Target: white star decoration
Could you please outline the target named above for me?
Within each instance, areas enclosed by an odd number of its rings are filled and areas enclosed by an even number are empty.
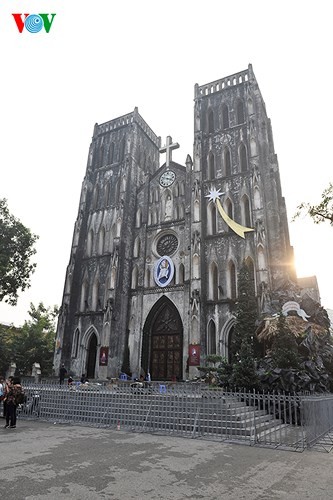
[[[211,189],[208,195],[205,196],[207,199],[208,197],[210,202],[212,200],[214,203],[218,197],[219,198],[225,193],[219,191],[221,190]]]

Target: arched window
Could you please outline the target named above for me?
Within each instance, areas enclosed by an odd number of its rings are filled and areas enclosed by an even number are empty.
[[[216,234],[217,230],[216,206],[215,203],[211,202],[208,206],[207,211],[208,219],[207,223],[208,221],[207,227],[208,235],[211,235]]]
[[[251,227],[251,217],[250,210],[249,197],[248,199],[247,195],[244,195],[241,200],[241,206],[242,220],[242,224],[247,227]]]
[[[227,105],[224,104],[222,108],[222,128],[224,129],[229,128],[229,111]]]
[[[237,102],[236,109],[236,120],[237,124],[241,124],[245,122],[245,118],[243,101],[242,100],[238,100]]]
[[[213,262],[210,267],[209,274],[209,299],[214,301],[218,300],[218,268],[215,262]]]
[[[242,143],[239,148],[239,157],[240,167],[240,171],[243,172],[247,171],[248,167],[247,157],[247,153],[245,145]]]
[[[174,191],[174,197],[178,197],[179,195],[179,185],[177,181],[174,186],[173,193]]]
[[[254,264],[252,258],[248,257],[247,257],[245,261],[245,264],[248,270],[249,274],[249,278],[252,282],[254,287],[255,285],[255,273]]]
[[[108,161],[109,162],[107,163],[112,164],[114,160],[114,144],[112,141],[109,148]]]
[[[215,157],[213,153],[211,152],[210,151],[208,158],[208,179],[212,179],[211,180],[215,179],[216,174],[215,173]]]
[[[197,279],[200,278],[199,271],[199,257],[196,253],[193,257],[193,270],[192,268],[193,275],[193,279]]]
[[[229,148],[226,148],[224,152],[224,158],[225,174],[226,176],[230,176],[231,174],[231,156]]]
[[[179,184],[179,194],[180,196],[184,196],[185,192],[185,186],[184,181],[181,181]]]
[[[234,299],[236,299],[237,295],[236,271],[235,265],[232,260],[231,262],[230,260],[228,267],[228,294],[229,298]]]
[[[210,133],[214,133],[214,114],[212,109],[210,109],[209,108],[207,117],[208,119],[208,132]]]
[[[214,320],[210,320],[208,325],[207,332],[207,355],[211,355],[216,354],[216,328]]]

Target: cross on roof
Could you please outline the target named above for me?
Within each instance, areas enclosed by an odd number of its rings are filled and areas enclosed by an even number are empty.
[[[159,149],[159,152],[162,153],[166,152],[166,167],[168,168],[172,159],[172,150],[180,147],[178,143],[172,143],[172,139],[171,136],[167,136],[166,141],[166,145]]]

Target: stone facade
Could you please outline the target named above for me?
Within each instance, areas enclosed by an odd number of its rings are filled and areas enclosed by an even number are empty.
[[[89,151],[87,169],[83,183],[58,325],[55,364],[56,372],[62,362],[76,375],[86,373],[88,377],[104,379],[118,376],[121,371],[134,375],[150,372],[153,379],[164,380],[191,378],[199,373],[188,349],[202,356],[218,353],[228,358],[228,346],[234,322],[234,308],[237,297],[237,273],[245,259],[252,273],[261,313],[270,312],[279,306],[279,292],[295,282],[296,278],[293,266],[293,252],[290,245],[285,203],[282,196],[277,158],[274,149],[271,126],[251,65],[247,70],[202,86],[195,86],[193,159],[188,155],[184,166],[171,160],[171,137],[167,143],[167,162],[159,167],[161,141],[139,115],[137,108],[132,113],[95,127]],[[250,230],[243,237],[236,233],[231,220]],[[210,195],[217,191],[221,194],[217,199]],[[226,216],[222,219],[220,206]]]

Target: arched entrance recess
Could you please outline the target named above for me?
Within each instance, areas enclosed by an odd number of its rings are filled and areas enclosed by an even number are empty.
[[[95,333],[93,332],[90,337],[88,344],[87,354],[86,371],[86,375],[88,379],[92,379],[95,378],[96,359],[97,351],[97,338]]]
[[[150,372],[152,380],[171,380],[176,379],[180,380],[183,378],[182,371],[183,345],[183,325],[178,310],[170,300],[164,296],[158,300],[151,310],[146,320],[143,331],[143,341],[141,363],[143,368],[146,372]]]

